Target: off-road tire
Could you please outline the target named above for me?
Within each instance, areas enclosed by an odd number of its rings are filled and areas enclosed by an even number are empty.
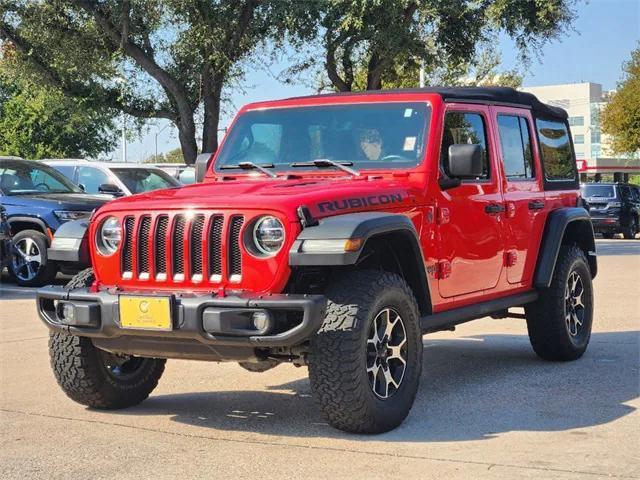
[[[626,227],[622,229],[623,238],[626,239],[635,239],[636,234],[638,231],[638,223],[637,219],[633,218],[628,222],[628,224]]]
[[[108,354],[96,348],[89,338],[62,333],[51,333],[49,339],[50,363],[58,383],[67,396],[80,404],[99,409],[119,409],[136,405],[145,400],[157,385],[164,370],[166,359],[137,358],[138,365],[132,373],[120,378],[109,371],[105,363],[105,358]],[[75,276],[65,287],[68,290],[90,286],[94,279],[93,269],[86,269]]]
[[[22,230],[12,237],[12,242],[17,245],[22,240],[29,238],[35,243],[40,253],[41,258],[41,262],[36,275],[32,278],[28,280],[20,279],[14,270],[13,261],[10,261],[8,270],[13,280],[20,286],[37,287],[51,284],[55,278],[57,273],[56,263],[48,261],[47,252],[49,244],[48,238],[41,232],[34,230]]]
[[[328,303],[325,319],[316,336],[311,339],[311,353],[309,359],[309,374],[312,391],[324,415],[332,426],[341,430],[354,433],[382,433],[399,426],[409,413],[418,389],[422,365],[422,335],[420,330],[418,307],[412,290],[400,276],[382,271],[354,271],[340,277],[329,286],[326,292]],[[406,365],[400,385],[392,396],[383,400],[375,394],[370,384],[367,370],[367,340],[374,317],[387,308],[394,308],[402,318],[406,332]]]
[[[591,273],[584,253],[578,246],[561,246],[550,287],[540,291],[540,296],[536,302],[526,305],[525,309],[528,333],[532,347],[538,356],[546,360],[555,361],[566,361],[575,360],[581,357],[585,351],[590,339],[593,317],[593,309],[594,305]],[[579,275],[584,291],[582,302],[584,306],[584,314],[582,324],[576,335],[571,335],[565,312],[567,308],[565,294],[569,279],[573,272]]]

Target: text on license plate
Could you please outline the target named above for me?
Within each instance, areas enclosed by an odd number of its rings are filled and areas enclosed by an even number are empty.
[[[142,329],[153,330],[172,330],[171,313],[171,303],[169,297],[119,296],[119,303],[120,322],[122,328]]]

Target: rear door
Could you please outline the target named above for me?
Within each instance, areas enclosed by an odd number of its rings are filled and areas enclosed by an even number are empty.
[[[545,198],[543,190],[540,164],[534,142],[534,127],[531,115],[528,110],[505,107],[491,107],[497,128],[500,164],[503,174],[503,196],[506,208],[504,217],[506,238],[505,255],[506,278],[509,284],[519,284],[532,278],[545,219]]]
[[[493,136],[489,107],[482,105],[447,104],[444,120],[440,162],[442,175],[447,175],[444,159],[448,156],[448,147],[453,144],[480,144],[483,151],[483,174],[475,179],[463,180],[462,185],[439,192],[437,218],[439,237],[439,291],[442,297],[452,297],[471,294],[481,295],[483,291],[495,290],[503,268],[504,242],[502,228],[503,205],[499,170],[497,168],[495,146],[492,141]]]

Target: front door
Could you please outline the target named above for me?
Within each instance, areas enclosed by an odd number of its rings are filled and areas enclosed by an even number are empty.
[[[504,206],[501,192],[500,173],[496,166],[496,149],[491,140],[492,136],[489,107],[480,105],[448,104],[445,114],[440,156],[441,176],[447,176],[445,161],[450,144],[479,144],[483,151],[483,174],[476,178],[463,180],[461,185],[439,192],[437,218],[439,238],[439,291],[442,297],[453,297],[496,289],[503,268],[504,252],[502,221]]]
[[[546,206],[542,183],[540,163],[538,159],[538,150],[534,147],[532,118],[529,111],[504,107],[493,107],[491,108],[498,131],[499,155],[504,180],[503,193],[506,209],[504,217],[506,236],[505,255],[506,277],[509,284],[519,284],[532,279],[540,241],[544,227]]]

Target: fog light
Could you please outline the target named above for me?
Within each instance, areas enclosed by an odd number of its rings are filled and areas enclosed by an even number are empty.
[[[76,315],[75,308],[72,304],[68,303],[64,303],[61,305],[60,312],[61,318],[64,323],[70,324],[74,324]]]
[[[268,329],[271,323],[271,317],[269,313],[265,311],[258,311],[253,313],[252,317],[254,328],[259,331],[264,332]]]

